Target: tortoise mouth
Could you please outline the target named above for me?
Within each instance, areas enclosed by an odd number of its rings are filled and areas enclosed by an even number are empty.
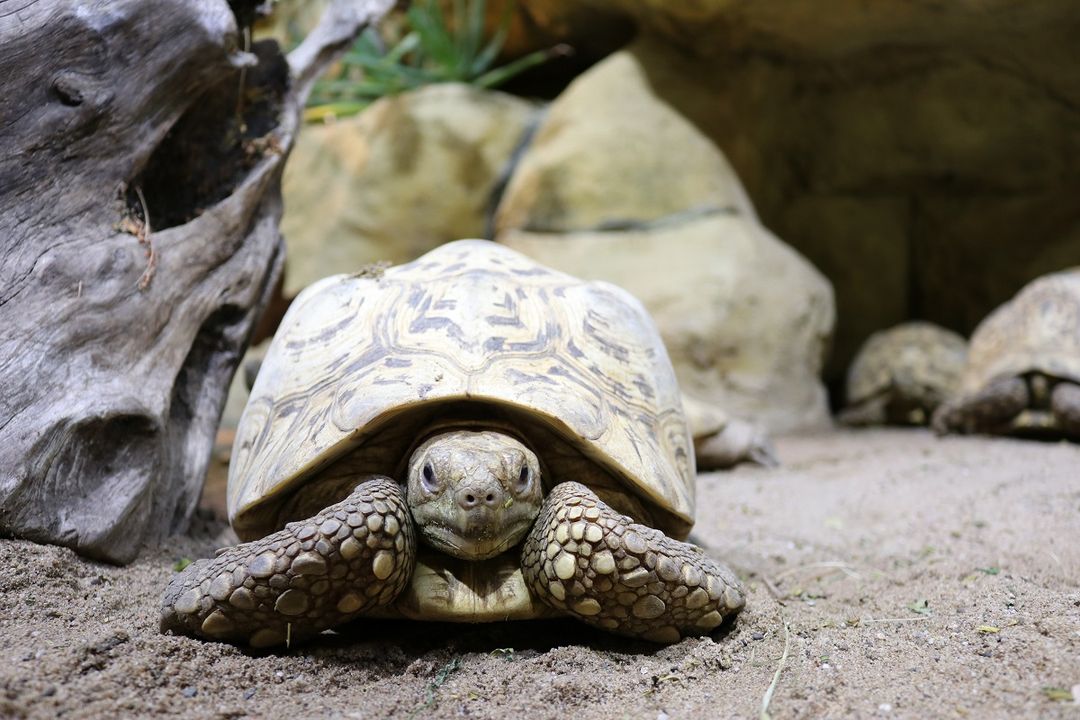
[[[462,560],[484,560],[497,556],[518,545],[532,526],[532,520],[520,521],[506,528],[496,537],[487,532],[470,535],[463,534],[452,528],[441,525],[428,525],[419,527],[422,536],[426,543],[435,549]]]

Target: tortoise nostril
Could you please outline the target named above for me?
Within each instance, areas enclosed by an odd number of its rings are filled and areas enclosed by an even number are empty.
[[[494,494],[489,492],[485,499],[488,504],[490,504],[494,502]]]
[[[475,496],[471,494],[467,494],[465,497],[465,501],[467,505],[472,506],[476,504],[476,500]]]

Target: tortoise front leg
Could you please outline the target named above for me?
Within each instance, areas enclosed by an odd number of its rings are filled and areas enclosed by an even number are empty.
[[[705,634],[717,627],[726,616],[736,613],[745,605],[743,589],[733,573],[690,544],[671,539],[658,530],[637,523],[611,509],[586,487],[573,481],[556,486],[546,500],[538,518],[522,549],[522,569],[527,584],[542,601],[587,623],[617,633],[665,643],[677,642],[683,636]]]
[[[255,647],[276,645],[310,636],[351,619],[372,608],[390,603],[404,588],[415,567],[416,543],[412,521],[400,487],[389,478],[374,476],[359,484],[346,500],[330,506],[308,520],[292,523],[268,537],[223,550],[216,558],[198,560],[173,578],[162,597],[161,630],[217,640],[246,642]]]
[[[1061,426],[1064,433],[1071,438],[1080,439],[1080,385],[1067,381],[1061,381],[1053,389],[1051,395],[1051,407]]]
[[[939,434],[950,432],[977,433],[992,433],[1007,425],[1011,420],[1028,406],[1030,399],[1027,384],[1023,378],[1013,377],[994,382],[970,397],[949,401],[941,405],[933,416],[932,427]]]

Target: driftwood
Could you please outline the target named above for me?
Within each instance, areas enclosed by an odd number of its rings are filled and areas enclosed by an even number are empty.
[[[0,337],[0,533],[69,546],[84,554],[116,562],[129,562],[144,544],[185,528],[198,499],[227,387],[261,310],[280,275],[282,263],[280,177],[311,82],[364,25],[389,10],[390,0],[342,0],[332,5],[318,28],[286,59],[272,42],[250,44],[247,30],[258,4],[251,0],[0,0]]]

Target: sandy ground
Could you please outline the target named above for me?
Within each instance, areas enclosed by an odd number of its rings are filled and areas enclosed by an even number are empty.
[[[1080,717],[1080,614],[1080,447],[983,438],[937,440],[924,432],[869,431],[786,439],[778,444],[785,466],[701,477],[696,537],[737,569],[749,586],[748,609],[714,636],[662,647],[610,637],[567,621],[468,626],[365,622],[288,651],[261,653],[157,633],[157,600],[178,558],[208,554],[231,535],[219,521],[202,519],[189,536],[148,551],[131,567],[119,568],[79,560],[70,551],[0,540],[0,717],[118,717],[165,714],[187,717],[383,717],[671,718],[758,717],[768,689],[779,671],[769,710],[773,717]]]

